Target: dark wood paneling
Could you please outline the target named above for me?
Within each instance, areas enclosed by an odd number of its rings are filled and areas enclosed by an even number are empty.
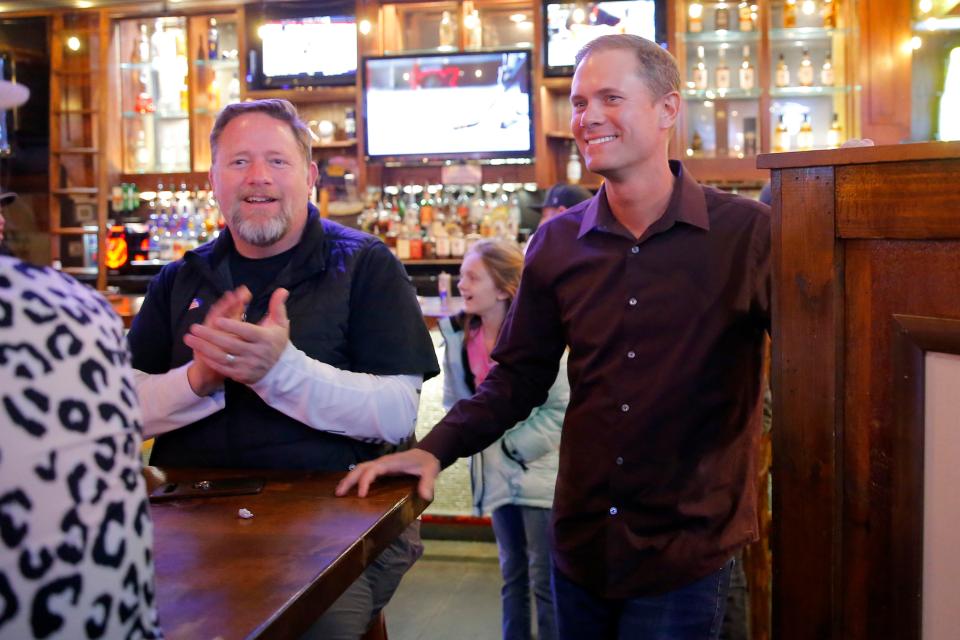
[[[960,174],[960,158],[940,161],[923,161],[836,167],[838,235],[845,238],[936,239],[960,238],[960,196],[956,184],[956,176]]]
[[[773,578],[773,636],[782,640],[831,637],[839,616],[834,607],[833,575],[838,547],[836,510],[837,496],[836,449],[839,383],[834,372],[841,371],[838,347],[842,342],[842,304],[836,282],[841,279],[843,266],[834,238],[834,189],[832,168],[789,169],[774,174],[773,226],[774,286],[773,377],[775,427],[773,431],[773,509],[775,516],[772,544],[775,567]],[[819,375],[800,377],[796,373],[812,371]]]
[[[960,319],[960,296],[955,295],[960,278],[960,242],[936,241],[929,242],[852,240],[844,243],[846,336],[843,453],[842,581],[839,592],[842,602],[843,619],[842,632],[837,637],[853,640],[880,638],[919,638],[919,590],[922,530],[922,493],[918,474],[922,474],[922,379],[904,379],[894,368],[895,343],[904,323],[895,321],[895,313]],[[906,401],[916,408],[903,407]]]

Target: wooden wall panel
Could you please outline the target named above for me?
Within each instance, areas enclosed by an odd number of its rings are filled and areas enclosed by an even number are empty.
[[[952,205],[957,201],[956,175],[960,175],[960,157],[949,161],[935,162],[922,161],[836,167],[838,234],[845,238],[892,238],[909,239],[960,238],[960,218]]]
[[[938,241],[852,240],[844,243],[846,341],[844,361],[844,421],[842,467],[843,494],[841,595],[843,616],[841,638],[853,640],[880,638],[919,639],[919,599],[917,591],[922,533],[916,519],[922,512],[922,493],[916,496],[916,485],[911,483],[916,474],[916,435],[897,423],[898,399],[920,392],[913,381],[894,378],[894,345],[903,324],[895,321],[894,313],[960,319],[960,241]],[[922,420],[912,428],[922,428]]]
[[[911,94],[911,50],[905,47],[912,35],[911,26],[911,3],[900,0],[864,0],[858,4],[860,43],[858,84],[863,87],[861,123],[861,136],[872,139],[878,144],[894,144],[909,140],[911,128],[911,115],[909,107],[903,104]]]
[[[838,345],[842,344],[842,308],[839,288],[834,285],[842,278],[842,261],[835,242],[833,168],[823,167],[773,172],[773,226],[774,286],[773,379],[775,425],[773,429],[773,509],[775,521],[772,538],[774,564],[773,587],[773,637],[784,640],[831,637],[839,619],[833,603],[838,544],[836,508],[837,504],[836,447],[839,403],[836,373],[842,370]],[[797,371],[818,371],[820,375],[799,378]],[[786,281],[797,286],[776,286]]]

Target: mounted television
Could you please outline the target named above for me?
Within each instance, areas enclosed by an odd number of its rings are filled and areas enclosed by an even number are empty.
[[[315,5],[293,4],[262,4],[258,10],[252,6],[247,10],[249,52],[247,81],[250,89],[278,89],[301,86],[330,86],[355,84],[358,61],[357,32],[354,2]]]
[[[367,158],[372,161],[413,161],[455,159],[482,159],[532,157],[534,152],[532,119],[531,54],[530,50],[502,50],[504,51],[423,54],[365,58],[363,84],[364,141]]]
[[[575,55],[585,44],[602,35],[625,33],[640,36],[659,43],[665,43],[667,39],[667,30],[666,26],[667,8],[664,0],[610,0],[602,2],[574,3],[546,1],[544,5],[545,50],[544,61],[544,74],[550,76],[572,75],[574,69]]]

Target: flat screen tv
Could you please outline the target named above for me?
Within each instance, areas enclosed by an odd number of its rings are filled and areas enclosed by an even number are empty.
[[[354,2],[311,5],[264,4],[258,9],[251,7],[247,13],[249,53],[247,82],[251,89],[275,89],[302,86],[330,86],[354,84],[358,65],[357,33]]]
[[[575,55],[585,44],[602,35],[624,33],[637,35],[658,43],[665,43],[667,39],[666,28],[667,10],[665,0],[615,0],[581,3],[553,2],[546,0],[544,4],[545,51],[544,58],[544,73],[549,76],[572,75],[574,68]]]
[[[373,161],[412,161],[456,159],[531,158],[534,153],[532,117],[531,54],[530,50],[503,50],[505,51],[423,54],[365,58],[363,84],[364,143],[367,159]]]

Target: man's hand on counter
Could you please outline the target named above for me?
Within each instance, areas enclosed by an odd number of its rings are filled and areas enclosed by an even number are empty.
[[[275,290],[270,300],[268,311],[258,325],[251,324],[233,316],[219,316],[209,323],[191,326],[190,332],[184,339],[185,343],[193,349],[198,360],[220,375],[246,385],[251,385],[263,378],[277,362],[289,342],[289,322],[286,312],[285,304],[289,294],[285,288]]]
[[[191,335],[187,334],[184,338],[184,342],[193,349],[194,358],[187,371],[188,382],[196,395],[201,396],[207,396],[223,387],[225,376],[214,368],[208,360],[190,341]],[[222,318],[241,320],[245,310],[251,299],[251,293],[244,285],[226,293],[213,305],[204,320],[203,326],[212,329],[216,321]]]
[[[435,480],[441,470],[439,460],[432,454],[421,449],[412,449],[404,452],[387,455],[369,462],[359,464],[340,481],[335,492],[337,496],[345,496],[355,485],[359,497],[366,497],[370,487],[376,478],[385,475],[413,475],[419,477],[418,492],[422,498],[428,501],[433,501]]]

